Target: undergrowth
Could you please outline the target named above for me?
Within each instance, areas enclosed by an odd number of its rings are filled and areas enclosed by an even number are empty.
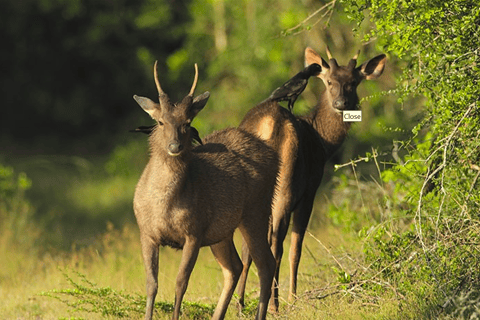
[[[130,318],[134,316],[144,315],[146,304],[146,297],[139,294],[130,294],[123,291],[118,291],[110,287],[100,287],[81,273],[69,268],[61,270],[61,272],[71,287],[67,289],[55,289],[39,293],[40,296],[53,298],[68,306],[71,313],[80,312],[99,314],[103,316],[113,316],[116,318]],[[209,319],[213,313],[215,306],[210,304],[205,304],[194,302],[184,301],[182,304],[182,313],[189,319],[198,320]],[[156,301],[154,312],[168,314],[173,312],[173,304],[161,301]],[[73,279],[72,273],[77,279]]]

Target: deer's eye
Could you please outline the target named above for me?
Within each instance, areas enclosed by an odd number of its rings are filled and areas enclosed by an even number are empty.
[[[327,83],[330,87],[332,84],[333,83],[329,80],[327,80]]]
[[[164,125],[163,122],[159,121],[157,121],[159,126],[163,126]]]

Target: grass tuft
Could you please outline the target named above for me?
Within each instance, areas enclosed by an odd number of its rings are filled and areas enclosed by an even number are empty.
[[[116,318],[130,318],[134,316],[138,317],[145,312],[146,302],[146,297],[139,294],[130,294],[123,291],[118,291],[110,287],[98,287],[97,284],[90,280],[83,274],[77,271],[67,267],[59,270],[63,275],[72,288],[62,289],[54,289],[39,293],[38,295],[55,299],[66,305],[72,313],[79,312],[83,312],[97,314],[104,316],[112,316]],[[184,301],[182,304],[182,312],[188,319],[197,320],[209,319],[214,311],[216,305],[201,303]],[[155,304],[155,312],[163,314],[171,314],[174,308],[173,304],[158,300]],[[70,319],[84,319],[82,318],[67,318]],[[73,279],[72,274],[78,279]]]
[[[73,288],[63,289],[55,289],[39,293],[39,296],[51,297],[67,305],[73,312],[84,311],[88,313],[97,313],[106,316],[113,316],[121,318],[129,317],[134,313],[143,313],[145,306],[145,298],[138,295],[134,295],[128,294],[122,291],[117,291],[109,287],[99,287],[93,282],[87,279],[85,275],[79,272],[69,268],[61,269],[59,269],[67,281]],[[70,273],[75,274],[79,280],[74,280]]]

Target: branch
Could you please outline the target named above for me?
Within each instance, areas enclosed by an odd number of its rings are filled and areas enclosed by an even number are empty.
[[[318,14],[324,10],[326,10],[326,11],[316,22],[311,25],[314,26],[320,22],[327,14],[330,14],[329,19],[328,17],[327,23],[329,22],[334,8],[337,1],[338,0],[332,0],[332,1],[326,4],[314,12],[305,19],[295,26],[290,28],[283,31],[282,32],[282,36],[287,35],[296,35],[300,33],[305,31],[305,29],[295,32],[294,31],[301,28],[311,19]]]
[[[307,233],[323,247],[333,259],[339,267],[343,270],[345,270],[343,266],[341,264],[335,257],[331,252],[319,239],[314,236],[311,232],[307,231]]]
[[[445,168],[447,164],[447,151],[454,136],[457,132],[459,128],[463,121],[467,116],[476,104],[475,100],[469,107],[458,122],[452,132],[448,136],[443,146],[443,163],[439,166],[430,174],[427,171],[427,176],[424,182],[420,191],[418,203],[417,208],[414,219],[415,223],[415,228],[423,251],[428,263],[429,260],[427,252],[428,251],[423,239],[423,234],[421,218],[421,214],[422,202],[425,188],[429,180],[438,172],[442,170],[441,186],[441,190],[444,195],[440,205],[440,210],[442,209],[444,200],[446,196],[446,192],[444,186]],[[432,268],[434,278],[437,278],[434,273]]]

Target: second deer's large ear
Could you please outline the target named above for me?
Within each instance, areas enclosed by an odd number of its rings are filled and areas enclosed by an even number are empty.
[[[386,54],[382,54],[375,57],[364,63],[360,66],[357,69],[362,77],[368,80],[376,79],[382,75],[385,66],[386,60]]]
[[[208,91],[200,95],[196,96],[193,100],[192,104],[189,111],[190,111],[190,117],[192,118],[196,116],[205,106],[209,98],[210,94]]]
[[[147,112],[153,119],[153,114],[155,111],[159,106],[159,104],[155,102],[148,98],[135,95],[133,97],[137,103],[141,106],[144,111]]]
[[[317,76],[317,77],[321,78],[323,74],[325,76],[330,68],[330,67],[326,61],[310,47],[307,47],[305,51],[305,62],[306,66],[308,66],[314,63],[315,63],[321,66],[322,70]]]

